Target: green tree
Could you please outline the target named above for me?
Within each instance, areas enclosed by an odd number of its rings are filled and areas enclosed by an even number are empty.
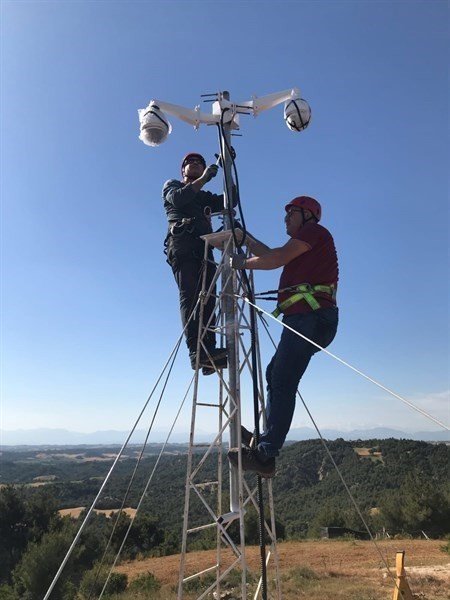
[[[385,527],[391,533],[405,533],[416,535],[423,530],[430,536],[438,537],[450,533],[450,505],[449,498],[432,482],[416,473],[408,475],[405,482],[400,489],[387,495],[380,504],[380,513],[376,519],[378,524]]]
[[[13,578],[16,591],[22,596],[27,594],[31,600],[40,600],[50,585],[75,537],[79,524],[66,516],[66,518],[55,521],[52,530],[44,534],[39,542],[30,542],[19,563],[13,573]],[[74,597],[74,593],[69,593],[74,587],[78,585],[85,571],[91,569],[94,562],[100,558],[104,547],[104,539],[98,526],[103,519],[93,519],[92,528],[90,523],[79,539],[56,585],[55,598]]]
[[[9,582],[11,572],[26,547],[28,535],[26,519],[26,507],[19,490],[10,485],[0,489],[0,582]]]
[[[27,494],[25,488],[16,488],[12,486],[7,486],[0,490],[0,581],[11,581],[11,573],[23,554],[29,541],[38,541],[51,526],[52,522],[59,519],[56,502],[48,490],[40,490],[31,494]]]
[[[450,504],[448,500],[440,490],[431,482],[420,478],[416,476],[410,476],[407,480],[403,489],[404,498],[402,503],[403,517],[403,528],[413,534],[419,531],[424,530],[429,535],[437,537],[450,532]]]
[[[321,527],[345,527],[346,525],[345,515],[344,511],[332,503],[328,501],[317,513],[315,517],[312,521],[309,528],[308,533],[314,537],[319,536]]]
[[[27,498],[25,502],[26,515],[25,515],[28,528],[29,528],[29,539],[36,541],[40,539],[44,533],[50,529],[52,521],[59,518],[57,510],[57,501],[49,489],[42,489]]]
[[[73,527],[66,526],[60,531],[49,532],[43,535],[40,542],[31,542],[13,573],[15,588],[21,597],[26,597],[32,600],[41,600],[49,587],[59,567],[71,544],[74,534]],[[74,561],[69,561],[65,568],[54,589],[55,598],[63,598],[68,589],[67,583],[74,570]]]

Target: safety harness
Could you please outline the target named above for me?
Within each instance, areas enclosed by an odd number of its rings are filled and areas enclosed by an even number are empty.
[[[336,297],[336,289],[335,285],[327,285],[321,284],[311,285],[307,283],[303,283],[298,285],[289,287],[282,290],[278,290],[278,292],[292,291],[294,293],[285,300],[277,305],[275,309],[271,314],[276,318],[287,309],[298,302],[303,300],[306,301],[313,311],[322,307],[314,296],[318,293],[324,293],[330,295],[334,301]]]

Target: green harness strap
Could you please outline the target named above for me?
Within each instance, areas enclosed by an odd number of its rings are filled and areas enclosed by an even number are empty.
[[[271,314],[276,318],[283,312],[294,304],[304,299],[314,311],[320,308],[320,304],[313,296],[318,292],[325,293],[335,298],[336,289],[334,285],[325,285],[319,284],[311,286],[310,284],[301,284],[292,288],[295,293],[279,304],[278,303],[276,309]]]

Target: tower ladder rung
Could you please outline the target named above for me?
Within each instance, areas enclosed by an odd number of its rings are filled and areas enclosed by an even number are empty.
[[[199,483],[197,484],[192,484],[196,487],[200,489],[204,488],[209,486],[218,485],[219,482],[217,481],[208,481],[206,482]]]
[[[183,579],[183,583],[185,583],[202,575],[217,569],[218,565],[217,564],[213,566],[206,569],[202,571],[187,577]]]
[[[210,523],[192,528],[188,529],[187,532],[188,533],[192,533],[200,531],[213,527],[214,527],[218,524],[215,522],[211,522],[213,523]]]

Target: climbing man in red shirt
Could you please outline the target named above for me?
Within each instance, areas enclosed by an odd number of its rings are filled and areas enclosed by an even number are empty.
[[[248,259],[239,254],[231,257],[231,266],[236,269],[269,270],[284,267],[280,278],[277,307],[273,314],[277,316],[283,312],[283,323],[310,339],[322,347],[327,347],[335,337],[338,323],[338,309],[336,305],[336,291],[338,279],[338,261],[333,237],[327,229],[319,224],[321,217],[321,206],[315,199],[307,196],[299,196],[286,205],[286,231],[290,239],[283,247],[271,249],[248,234],[243,241],[254,256]],[[290,428],[294,412],[297,388],[311,358],[319,349],[287,328],[283,328],[279,345],[266,370],[267,387],[266,426],[257,447],[252,447],[252,434],[242,426],[242,437],[243,447],[230,449],[228,456],[231,463],[238,466],[238,453],[242,451],[242,465],[244,470],[253,471],[264,477],[273,477],[275,473],[275,459],[283,445]]]

